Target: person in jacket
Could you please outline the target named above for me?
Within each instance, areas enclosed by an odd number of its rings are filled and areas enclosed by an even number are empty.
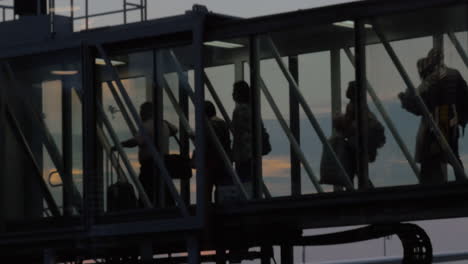
[[[460,160],[458,150],[459,126],[457,103],[457,98],[460,94],[461,89],[465,89],[466,83],[459,72],[446,66],[443,62],[443,55],[441,51],[437,49],[432,49],[425,58],[419,59],[417,63],[418,72],[421,79],[421,83],[417,88],[417,94],[420,96],[456,157],[458,162],[463,166]],[[409,112],[421,117],[419,128],[417,134],[416,140],[415,161],[421,164],[420,173],[421,184],[439,184],[447,182],[447,175],[446,166],[450,161],[446,152],[444,151],[432,130],[429,121],[424,118],[422,110],[416,102],[416,97],[408,91],[398,94],[403,108]],[[456,180],[460,180],[465,178],[463,174],[455,171]]]
[[[214,138],[208,138],[206,141],[206,152],[205,156],[206,160],[206,169],[207,195],[208,201],[211,201],[213,187],[216,186],[217,199],[220,196],[219,191],[224,186],[232,186],[233,182],[227,171],[228,169],[225,164],[220,152],[216,147]],[[213,103],[209,101],[205,101],[205,112],[210,124],[213,129],[216,136],[228,157],[229,161],[231,158],[231,143],[230,132],[227,123],[223,120],[216,116],[216,109]]]
[[[153,107],[152,102],[145,102],[140,107],[140,117],[143,123],[144,131],[140,131],[136,136],[121,142],[122,147],[129,148],[138,147],[138,158],[140,165],[140,172],[139,179],[148,197],[153,204],[156,204],[157,200],[157,179],[153,176],[155,175],[153,158],[148,145],[146,144],[144,133],[148,135],[151,142],[154,142],[154,130]],[[162,139],[160,149],[158,150],[162,156],[169,154],[169,138],[177,133],[178,129],[173,125],[166,121],[164,121],[162,127],[161,135]]]
[[[233,141],[232,150],[232,157],[235,164],[235,168],[238,175],[249,193],[252,193],[252,160],[253,156],[252,151],[252,129],[251,125],[252,121],[251,117],[252,112],[250,102],[250,86],[244,81],[239,81],[233,84],[233,99],[236,104],[232,116]]]

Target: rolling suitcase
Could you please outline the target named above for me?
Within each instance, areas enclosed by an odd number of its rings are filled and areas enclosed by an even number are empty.
[[[107,174],[108,172],[107,182],[108,186],[107,191],[107,208],[108,212],[113,212],[134,209],[137,207],[137,200],[134,188],[124,177],[118,177],[117,181],[114,183],[113,167],[111,163],[110,157],[107,160]],[[120,156],[121,155],[117,154],[117,159],[118,165],[120,162]],[[110,153],[113,155],[113,152]]]

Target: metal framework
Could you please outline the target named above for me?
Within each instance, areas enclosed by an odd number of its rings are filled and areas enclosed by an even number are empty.
[[[456,172],[456,181],[437,186],[377,187],[372,182],[367,154],[367,95],[369,95],[419,183],[421,179],[420,170],[391,117],[366,75],[366,49],[368,45],[381,44],[405,84],[416,94],[415,86],[391,44],[395,41],[432,36],[437,47],[446,35],[468,68],[466,49],[454,33],[467,31],[468,2],[464,0],[445,0],[385,1],[366,1],[249,19],[242,19],[210,13],[204,7],[196,6],[184,15],[147,21],[146,0],[137,4],[124,1],[122,10],[90,15],[86,2],[85,17],[74,17],[72,0],[71,18],[85,20],[87,30],[90,17],[122,12],[124,25],[54,37],[48,36],[41,40],[25,39],[13,48],[1,40],[0,103],[2,129],[0,144],[7,141],[10,126],[20,147],[25,167],[35,174],[29,178],[18,171],[18,178],[32,179],[42,204],[30,212],[33,217],[13,221],[0,214],[0,257],[6,261],[17,260],[30,263],[58,263],[96,259],[111,263],[141,257],[139,263],[179,262],[198,263],[208,259],[223,263],[237,257],[234,252],[239,251],[247,258],[260,258],[262,263],[270,263],[273,245],[281,246],[281,263],[294,262],[293,246],[308,246],[334,244],[364,240],[391,234],[399,234],[405,250],[403,261],[410,263],[430,263],[432,256],[430,240],[421,228],[397,222],[468,216],[464,201],[468,198],[465,171],[422,99],[418,96],[419,107]],[[299,75],[301,55],[328,50],[330,57],[332,116],[341,114],[342,104],[341,51],[347,56],[353,68],[357,85],[357,154],[358,181],[357,188],[332,145],[304,93],[304,86]],[[232,64],[234,80],[250,80],[251,90],[252,172],[252,191],[242,180],[205,114],[205,98],[210,94],[232,134],[236,132],[218,89],[207,72],[208,68]],[[29,83],[22,79],[22,70],[12,66],[16,60],[37,55],[60,54],[62,50],[79,52],[79,85],[65,77],[61,78],[61,146],[56,140],[32,101],[41,99],[25,96]],[[290,196],[278,197],[264,176],[262,152],[262,95],[267,102],[286,137],[290,148]],[[118,131],[104,110],[102,84],[106,85],[130,134],[142,137],[158,177],[158,199],[149,197],[129,157],[121,145]],[[180,126],[178,145],[181,157],[189,157],[191,144],[195,147],[196,175],[191,179],[182,179],[178,187],[166,166],[160,144],[165,108],[168,104],[174,109]],[[147,131],[123,79],[135,73],[116,65],[117,60],[142,51],[152,55],[145,60],[150,69],[147,77],[146,98],[151,98],[158,107],[153,110],[155,138]],[[337,192],[328,192],[321,184],[301,139],[301,110],[317,135],[321,145],[330,153],[347,190],[336,187]],[[211,203],[205,194],[208,187],[206,149],[208,138],[212,139],[217,152],[242,199],[232,203]],[[121,180],[132,184],[143,207],[111,213],[105,210],[104,190],[107,186],[104,175],[115,170]],[[269,59],[274,62],[288,86],[289,124],[278,105],[278,100],[267,86],[261,62]],[[392,15],[401,18],[401,23],[413,15],[429,16],[439,13],[445,18],[453,13],[454,18],[445,25],[425,26],[419,22],[405,30],[392,23]],[[74,117],[76,103],[81,113],[82,185],[74,179]],[[302,235],[304,229],[347,225],[370,225],[364,228],[344,233],[313,237]],[[44,179],[44,159],[48,154],[62,183],[53,186]],[[217,53],[206,42],[221,40],[242,46]],[[127,12],[140,9],[141,23],[127,24]],[[302,167],[315,189],[306,195]],[[303,29],[315,37],[302,43],[295,42]],[[0,149],[1,165],[7,165],[8,149]],[[34,134],[21,126],[26,120],[33,122]],[[333,24],[342,21],[352,22],[345,30]],[[202,250],[217,250],[214,256],[200,256]],[[242,252],[246,247],[262,247],[260,252]],[[171,258],[172,253],[187,253],[186,257]],[[167,258],[153,258],[154,253],[169,254]],[[192,187],[196,190],[196,200],[191,202]],[[5,172],[2,181],[15,173]],[[169,74],[176,76],[176,82],[170,82]],[[14,28],[23,21],[9,22]],[[50,74],[38,69],[37,76]],[[49,8],[54,11],[55,3],[51,0]],[[5,6],[0,6],[5,21]],[[73,67],[61,61],[66,69]],[[6,208],[5,201],[0,200],[0,205]],[[53,11],[49,21],[55,21]],[[39,208],[43,213],[33,215]],[[103,60],[100,68],[97,60]],[[78,103],[73,101],[75,93]]]

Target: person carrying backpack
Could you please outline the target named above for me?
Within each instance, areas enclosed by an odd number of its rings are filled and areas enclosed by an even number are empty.
[[[357,160],[358,156],[357,152],[358,148],[357,133],[357,123],[355,110],[356,106],[356,102],[355,98],[357,86],[355,81],[351,81],[348,85],[346,96],[350,100],[346,107],[346,111],[344,115],[341,114],[334,117],[333,123],[336,135],[329,138],[329,142],[350,178],[352,183],[357,170]],[[368,162],[371,163],[375,161],[377,157],[377,150],[383,147],[386,142],[385,131],[384,127],[378,120],[376,116],[367,108],[368,137],[367,138],[368,142],[367,146],[368,158]],[[321,168],[321,184],[331,184],[337,186],[345,186],[345,183],[340,175],[341,172],[336,168],[336,164],[332,155],[324,148],[322,153]]]
[[[462,167],[464,167],[459,157],[458,144],[458,139],[460,135],[459,125],[464,128],[468,119],[468,110],[467,106],[468,98],[466,83],[458,70],[447,67],[443,62],[443,55],[441,51],[437,49],[431,49],[426,57],[418,60],[417,65],[418,71],[422,82],[417,88],[417,92],[421,97],[439,128]],[[416,162],[421,164],[420,176],[422,184],[439,184],[447,182],[446,164],[450,162],[446,154],[443,150],[436,138],[427,120],[423,116],[421,119],[416,140],[416,151],[415,156]],[[416,98],[409,90],[399,94],[399,97],[403,108],[409,112],[418,116],[422,116],[422,111],[416,103]],[[455,176],[458,181],[464,179],[464,175],[461,175],[455,171]]]

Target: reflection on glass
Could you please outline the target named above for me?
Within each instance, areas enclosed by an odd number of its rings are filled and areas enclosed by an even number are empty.
[[[82,208],[82,131],[81,82],[80,65],[78,61],[79,53],[75,50],[12,60],[7,63],[7,87],[16,87],[7,92],[6,130],[4,147],[8,154],[8,160],[3,169],[2,177],[5,181],[4,198],[8,200],[5,218],[9,220],[30,220],[44,217],[73,216],[81,214]],[[54,59],[60,57],[60,62]]]

